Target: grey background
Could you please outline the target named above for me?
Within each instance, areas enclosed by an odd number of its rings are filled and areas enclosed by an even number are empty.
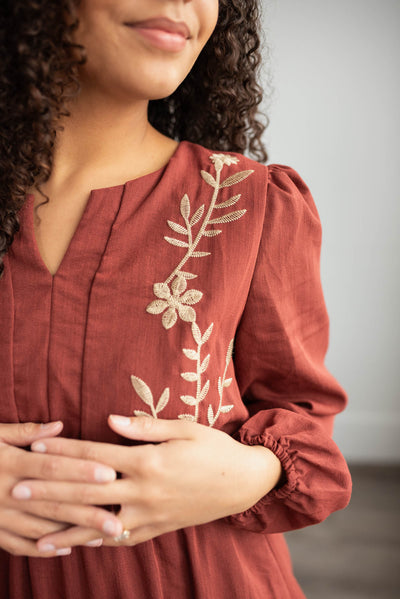
[[[268,47],[264,51],[274,90],[272,97],[264,107],[271,120],[265,136],[271,163],[288,164],[298,171],[310,188],[319,212],[323,229],[321,260],[321,277],[330,320],[330,342],[326,365],[349,394],[349,406],[337,417],[334,437],[346,458],[353,462],[400,462],[399,337],[400,245],[399,159],[400,155],[400,83],[400,0],[301,0],[263,0],[263,31]]]

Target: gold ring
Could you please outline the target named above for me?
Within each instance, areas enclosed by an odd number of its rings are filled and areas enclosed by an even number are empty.
[[[124,529],[121,535],[115,537],[112,539],[116,542],[121,542],[126,540],[129,539],[130,535],[130,531],[128,529]]]

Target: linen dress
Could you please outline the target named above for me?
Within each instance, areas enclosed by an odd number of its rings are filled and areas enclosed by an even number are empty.
[[[329,322],[320,279],[321,223],[311,192],[294,169],[281,165],[262,165],[238,153],[222,153],[182,140],[166,167],[117,186],[92,190],[78,226],[56,274],[52,276],[41,258],[34,238],[32,194],[20,211],[20,228],[5,259],[4,277],[0,280],[0,422],[63,420],[62,436],[111,443],[130,444],[111,430],[106,421],[109,413],[189,420],[223,430],[245,444],[262,444],[279,457],[286,476],[285,482],[244,512],[204,524],[171,532],[132,547],[73,548],[71,556],[51,558],[15,557],[0,549],[1,599],[268,599],[297,599],[305,597],[292,573],[291,562],[282,533],[319,522],[349,503],[351,480],[344,458],[331,438],[333,417],[345,407],[348,395],[324,365],[329,335]]]

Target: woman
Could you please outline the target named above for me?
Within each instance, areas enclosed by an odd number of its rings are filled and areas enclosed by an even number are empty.
[[[1,598],[69,598],[302,598],[281,533],[319,522],[348,503],[351,483],[346,463],[331,438],[332,417],[346,406],[346,392],[324,367],[329,325],[319,274],[321,227],[317,209],[306,185],[291,167],[261,164],[267,160],[256,110],[262,96],[257,82],[259,14],[255,0],[130,0],[12,1],[1,8],[2,85],[1,166],[1,273],[0,533]],[[260,162],[242,155],[247,148]]]

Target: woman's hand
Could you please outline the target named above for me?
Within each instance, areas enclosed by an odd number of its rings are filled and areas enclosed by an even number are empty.
[[[28,502],[22,502],[11,495],[11,490],[22,479],[40,479],[44,481],[78,481],[97,484],[103,480],[115,480],[116,474],[113,469],[91,461],[33,453],[21,448],[41,439],[61,433],[63,425],[61,421],[44,425],[33,423],[11,424],[0,424],[0,547],[15,555],[38,556],[49,557],[71,553],[68,546],[59,547],[58,552],[52,549],[40,554],[35,543],[40,537],[69,528],[74,524],[98,529],[97,538],[102,537],[105,522],[109,522],[110,529],[109,534],[120,534],[121,524],[117,517],[102,509],[94,507],[85,507],[69,504],[37,500]]]
[[[46,440],[32,444],[32,450],[77,459],[93,460],[108,465],[122,473],[122,478],[103,486],[87,483],[26,480],[15,487],[14,492],[22,486],[29,488],[32,498],[21,502],[29,505],[33,501],[51,501],[63,506],[78,502],[84,510],[87,505],[120,504],[121,509],[118,515],[125,528],[131,531],[130,538],[123,544],[134,545],[170,531],[211,521],[249,508],[274,487],[280,478],[281,468],[278,458],[267,448],[242,445],[224,432],[200,424],[177,420],[166,420],[141,417],[136,418],[110,417],[109,424],[117,432],[127,438],[151,442],[144,445],[130,447],[61,438]],[[51,544],[57,547],[80,545],[95,538],[98,533],[92,530],[73,527],[65,531],[45,536],[37,542],[38,548]],[[104,540],[104,545],[116,545],[112,539]]]

